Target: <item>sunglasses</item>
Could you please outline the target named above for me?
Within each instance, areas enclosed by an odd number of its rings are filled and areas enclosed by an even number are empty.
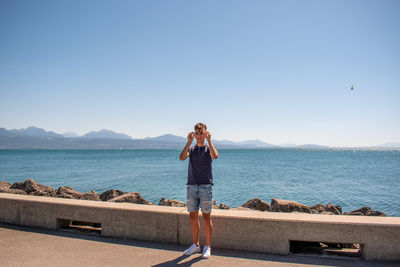
[[[195,135],[203,135],[204,133],[205,132],[198,133],[200,132],[195,132]]]

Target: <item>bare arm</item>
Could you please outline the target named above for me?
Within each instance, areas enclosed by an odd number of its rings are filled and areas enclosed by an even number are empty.
[[[189,156],[189,152],[188,151],[192,142],[193,142],[194,137],[194,133],[192,132],[191,131],[188,135],[188,139],[187,143],[180,154],[179,158],[180,160],[184,160]]]
[[[214,146],[211,140],[211,134],[208,132],[206,132],[206,138],[208,142],[210,150],[210,155],[212,159],[217,159],[218,157],[218,152]]]

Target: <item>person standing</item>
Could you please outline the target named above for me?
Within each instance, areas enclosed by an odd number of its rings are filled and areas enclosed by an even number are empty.
[[[188,140],[180,155],[179,159],[182,161],[189,157],[187,188],[187,209],[190,214],[190,223],[193,239],[193,243],[189,248],[184,251],[184,255],[189,255],[200,252],[199,238],[200,224],[198,214],[199,208],[201,208],[204,223],[205,241],[205,245],[203,249],[202,257],[206,259],[210,257],[211,253],[211,239],[213,228],[211,217],[212,201],[212,188],[213,184],[212,167],[212,160],[218,158],[218,152],[215,148],[211,140],[211,134],[207,130],[206,124],[199,122],[194,127],[195,132],[190,132],[187,138]],[[194,137],[196,140],[196,145],[191,147]],[[208,145],[204,144],[207,139]]]

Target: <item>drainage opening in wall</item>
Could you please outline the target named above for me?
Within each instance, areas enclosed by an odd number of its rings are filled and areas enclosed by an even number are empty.
[[[74,220],[57,218],[57,228],[63,230],[76,232],[90,234],[101,234],[101,223],[87,222]]]
[[[309,255],[332,256],[336,256],[356,258],[361,258],[361,254],[362,244],[350,244],[336,243],[318,242],[296,241],[290,241],[290,253],[295,254]]]

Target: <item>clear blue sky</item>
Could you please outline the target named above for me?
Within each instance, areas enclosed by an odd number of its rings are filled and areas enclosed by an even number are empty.
[[[400,1],[157,1],[13,1],[0,0],[0,126],[7,129],[24,128],[32,125],[60,133],[71,131],[81,134],[105,128],[140,138],[168,133],[186,136],[196,122],[204,121],[215,139],[243,140],[257,139],[274,144],[296,143],[301,144],[312,143],[335,146],[365,146],[400,141]],[[349,90],[353,84],[356,90]]]

